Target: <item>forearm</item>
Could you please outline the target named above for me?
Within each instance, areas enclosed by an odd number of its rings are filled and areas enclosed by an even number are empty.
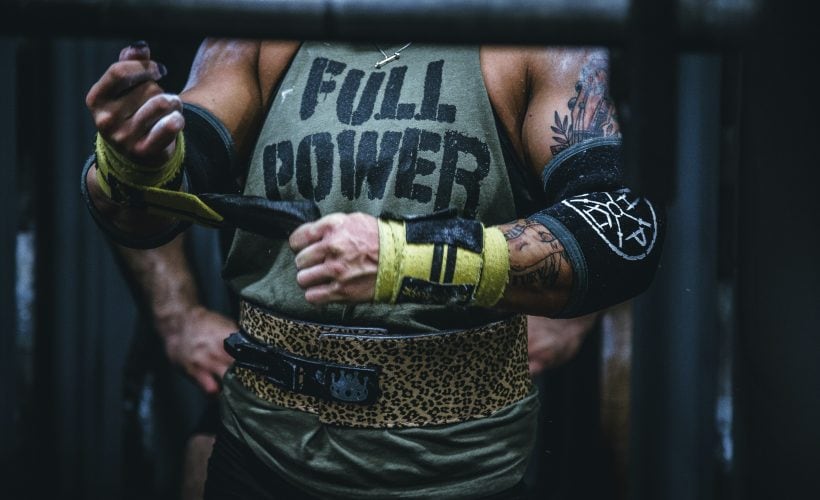
[[[137,301],[151,321],[159,335],[165,340],[183,330],[184,322],[194,309],[200,307],[196,284],[184,253],[184,236],[180,235],[164,246],[146,250],[138,250],[117,246],[118,251],[122,258],[126,273]]]
[[[501,226],[509,245],[509,279],[501,307],[554,317],[574,317],[603,309],[625,301],[643,292],[650,284],[659,265],[664,233],[664,210],[625,188],[618,188],[611,191],[588,192],[565,197],[549,207],[515,223]]]
[[[262,107],[256,68],[259,55],[258,42],[211,41],[204,44],[192,71],[191,80],[183,93],[179,95],[165,93],[156,82],[165,75],[164,66],[150,59],[150,51],[146,44],[135,44],[122,50],[119,61],[112,65],[88,93],[86,102],[98,131],[95,151],[83,176],[83,192],[92,215],[106,234],[116,243],[133,248],[152,248],[166,243],[193,222],[218,227],[224,218],[194,194],[235,192],[238,173],[235,169],[234,140],[243,146],[258,123]]]
[[[184,370],[208,395],[219,391],[219,382],[232,362],[222,346],[224,339],[238,328],[234,320],[204,307],[200,302],[197,285],[188,263],[184,246],[184,236],[178,236],[166,245],[148,250],[136,250],[124,247],[117,247],[135,296],[144,313],[151,321],[164,346],[166,355],[171,362]]]
[[[510,223],[497,226],[507,240],[509,255],[509,278],[503,295],[495,307],[541,316],[552,316],[560,312],[566,305],[571,295],[574,273],[562,243],[544,226],[532,220],[522,219]]]

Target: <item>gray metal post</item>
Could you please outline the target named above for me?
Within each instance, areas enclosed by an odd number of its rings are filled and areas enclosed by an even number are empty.
[[[633,395],[631,471],[633,498],[637,500],[707,500],[714,497],[714,414],[718,344],[717,317],[718,180],[720,151],[720,56],[685,55],[672,60],[679,64],[679,116],[674,120],[677,127],[677,153],[671,161],[678,167],[672,170],[674,194],[669,203],[667,237],[660,269],[650,290],[636,300],[635,331],[633,350],[632,379]]]
[[[739,201],[738,282],[738,323],[736,369],[737,418],[736,441],[738,500],[759,500],[820,498],[820,361],[820,250],[818,195],[818,135],[817,81],[809,75],[806,54],[817,49],[816,20],[807,3],[795,0],[783,0],[770,3],[756,43],[748,49],[744,70],[744,103]]]
[[[17,413],[19,409],[17,396],[16,315],[17,317],[15,292],[16,276],[16,264],[15,253],[17,233],[17,188],[16,173],[17,169],[16,144],[16,83],[15,58],[16,42],[12,40],[0,40],[0,109],[5,110],[0,115],[0,149],[3,153],[4,168],[0,186],[0,257],[0,316],[3,324],[0,336],[0,466],[10,462],[18,438],[17,429]]]

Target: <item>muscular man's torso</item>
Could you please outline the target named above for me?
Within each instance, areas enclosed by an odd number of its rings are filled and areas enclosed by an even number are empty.
[[[251,153],[244,193],[282,200],[309,199],[317,203],[322,213],[361,211],[377,216],[388,213],[404,217],[453,208],[460,215],[495,225],[515,218],[515,206],[497,131],[489,89],[485,87],[478,48],[413,45],[398,60],[379,70],[372,65],[382,56],[371,44],[355,45],[311,43],[303,45],[284,76],[270,91],[272,104]],[[537,404],[534,393],[488,418],[429,428],[356,429],[321,425],[313,415],[261,402],[229,373],[225,380],[223,415],[226,426],[275,470],[301,484],[310,484],[324,494],[358,497],[408,496],[419,497],[478,494],[509,488],[520,479],[530,449]],[[273,241],[239,231],[235,239],[224,274],[240,296],[283,315],[316,322],[385,326],[397,332],[461,328],[498,318],[498,312],[474,309],[455,311],[440,307],[413,305],[311,306],[295,283],[294,255],[285,241]]]
[[[289,66],[287,74],[277,85],[272,103],[251,156],[244,193],[276,200],[310,200],[317,204],[321,214],[362,212],[375,216],[419,216],[451,209],[461,217],[479,220],[490,226],[514,220],[516,211],[494,115],[480,69],[479,50],[475,47],[445,47],[415,44],[405,49],[401,59],[379,69],[373,66],[382,56],[373,44],[350,45],[326,43],[304,43]],[[442,306],[361,304],[355,306],[329,305],[319,308],[307,303],[296,283],[292,252],[285,241],[270,240],[238,230],[224,273],[236,292],[249,301],[268,307],[284,316],[325,323],[388,327],[398,332],[466,328],[498,319],[498,313],[487,310],[453,312]]]

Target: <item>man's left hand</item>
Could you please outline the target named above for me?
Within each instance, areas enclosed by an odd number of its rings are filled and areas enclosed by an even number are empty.
[[[598,312],[588,315],[570,319],[555,319],[537,316],[528,316],[528,357],[530,374],[534,376],[547,369],[557,368],[570,360],[577,354],[586,335],[593,328],[598,316]]]
[[[195,307],[169,320],[159,333],[165,339],[165,350],[171,362],[183,369],[207,394],[215,394],[219,392],[222,378],[233,362],[233,358],[224,351],[223,342],[226,337],[239,329],[237,324],[231,319],[223,315],[200,306]]]
[[[302,225],[291,234],[289,243],[296,256],[297,282],[301,288],[305,290],[305,299],[311,304],[340,303],[359,303],[372,301],[374,295],[379,257],[379,231],[376,217],[361,213],[348,214],[334,213],[313,222]]]

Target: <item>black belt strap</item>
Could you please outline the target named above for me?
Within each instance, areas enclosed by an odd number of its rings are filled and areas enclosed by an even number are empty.
[[[315,359],[303,358],[273,347],[252,340],[241,330],[230,335],[224,342],[226,352],[235,358],[237,365],[259,373],[276,386],[289,391],[308,395],[334,402],[371,405],[377,401],[380,395],[379,380],[379,371],[377,367],[358,367],[331,363]]]
[[[321,217],[319,210],[315,203],[306,200],[288,201],[276,201],[257,196],[229,194],[202,193],[197,196],[206,204],[224,218],[222,226],[241,229],[274,239],[281,238],[287,239],[291,232],[299,226],[307,222],[315,221]]]

